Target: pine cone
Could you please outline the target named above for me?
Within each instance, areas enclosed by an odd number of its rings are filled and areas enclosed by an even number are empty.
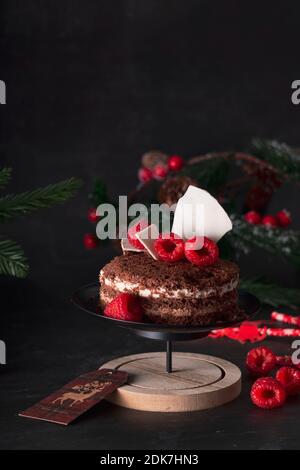
[[[167,165],[168,159],[168,155],[158,150],[153,150],[143,154],[141,162],[143,167],[148,168],[153,170],[155,166],[159,164],[164,166]]]
[[[197,182],[196,182],[191,178],[187,176],[176,176],[167,178],[160,188],[158,195],[158,199],[160,203],[164,203],[170,206],[177,202],[179,198],[183,196],[187,189],[191,185],[198,186]]]

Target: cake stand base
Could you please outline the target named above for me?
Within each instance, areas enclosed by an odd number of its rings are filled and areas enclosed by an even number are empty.
[[[128,408],[145,411],[162,412],[186,412],[213,408],[233,400],[241,393],[241,370],[233,364],[220,358],[206,355],[182,352],[173,352],[172,357],[172,373],[166,372],[166,358],[164,352],[154,352],[121,357],[106,363],[100,367],[124,370],[129,374],[128,383],[117,390],[106,399],[110,402]]]

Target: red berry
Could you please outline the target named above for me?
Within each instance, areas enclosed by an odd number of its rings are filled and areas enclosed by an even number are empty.
[[[93,234],[91,233],[87,233],[84,235],[83,242],[86,249],[93,249],[97,247],[99,242],[97,237]]]
[[[143,310],[139,302],[139,298],[131,294],[127,293],[122,293],[116,297],[108,304],[106,306],[104,310],[104,315],[113,318],[121,320],[132,321],[142,321],[143,315]]]
[[[138,172],[138,177],[140,182],[145,183],[153,179],[153,174],[150,168],[140,168]]]
[[[219,256],[219,250],[217,244],[213,241],[206,237],[203,237],[203,245],[201,249],[192,249],[190,245],[196,245],[201,243],[201,237],[194,237],[189,240],[185,242],[184,249],[186,258],[192,263],[199,266],[206,266],[214,264],[218,260]]]
[[[251,375],[259,377],[259,376],[263,376],[267,374],[275,367],[276,363],[276,357],[274,353],[267,347],[262,346],[250,350],[247,355],[246,360],[246,366],[248,371]]]
[[[294,364],[292,360],[291,356],[286,355],[284,356],[276,356],[276,365],[281,366],[286,366],[295,367],[299,369],[300,369],[300,364]]]
[[[183,240],[176,236],[172,233],[168,234],[164,233],[165,234],[160,234],[158,239],[154,243],[154,248],[160,260],[168,262],[174,262],[178,261],[184,257],[184,244]]]
[[[285,390],[287,395],[294,395],[300,393],[300,370],[290,367],[284,366],[286,367],[282,367],[277,371],[276,375],[276,379],[281,383]]]
[[[148,226],[148,222],[146,220],[142,220],[137,223],[128,229],[127,237],[129,241],[132,246],[138,249],[144,249],[144,247],[141,243],[136,237],[136,233],[140,232]]]
[[[256,211],[253,210],[248,212],[244,215],[244,219],[249,223],[254,224],[256,225],[261,223],[261,215]]]
[[[279,226],[284,227],[289,226],[291,223],[291,216],[289,212],[285,209],[283,209],[276,214],[276,219]]]
[[[159,164],[157,165],[156,165],[153,171],[153,174],[154,178],[159,180],[163,179],[167,176],[168,172],[168,168],[166,166]]]
[[[262,224],[267,227],[276,227],[278,226],[277,221],[275,217],[271,215],[267,215],[262,218]]]
[[[251,389],[251,399],[254,404],[259,407],[266,409],[270,409],[282,406],[285,402],[286,398],[286,393],[282,385],[276,380],[271,377],[263,377],[256,380],[253,385]]]
[[[88,211],[88,220],[93,223],[96,223],[100,218],[96,213],[97,208],[90,208]]]
[[[184,164],[184,161],[182,157],[178,155],[173,155],[169,157],[168,162],[169,169],[172,171],[180,171]]]

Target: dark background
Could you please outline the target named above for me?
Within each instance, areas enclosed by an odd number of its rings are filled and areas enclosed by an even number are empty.
[[[64,205],[20,219],[3,227],[4,232],[23,244],[30,261],[31,273],[25,281],[1,278],[1,323],[0,338],[7,341],[8,365],[1,368],[0,415],[0,447],[5,448],[221,448],[285,448],[299,445],[292,418],[296,408],[278,412],[272,420],[265,413],[253,409],[248,399],[248,383],[244,388],[244,398],[221,409],[185,416],[182,428],[178,424],[178,417],[138,413],[102,405],[77,424],[65,430],[49,424],[33,422],[16,417],[18,412],[77,375],[113,357],[163,347],[149,341],[136,339],[129,333],[105,327],[73,308],[68,300],[74,288],[97,279],[98,270],[113,254],[111,247],[87,253],[82,246],[83,233],[92,229],[85,217],[88,207],[87,195],[96,175],[108,182],[111,195],[125,194],[136,185],[136,174],[142,152],[154,148],[189,156],[208,151],[245,148],[253,136],[272,138],[285,141],[293,146],[300,146],[299,131],[300,106],[291,104],[291,82],[299,77],[299,2],[258,2],[182,0],[160,1],[149,0],[99,1],[60,0],[44,1],[1,0],[1,44],[0,77],[7,84],[7,104],[0,107],[1,133],[1,163],[12,166],[14,170],[10,191],[26,190],[74,176],[83,179],[84,187],[74,199]],[[298,275],[292,268],[259,254],[241,262],[243,272],[257,275],[263,265],[278,281],[298,286]],[[177,348],[218,354],[242,366],[247,347],[221,341],[206,340],[201,343],[181,344]],[[298,224],[298,192],[290,184],[279,191],[270,210],[288,206]],[[280,352],[289,345],[275,343]]]

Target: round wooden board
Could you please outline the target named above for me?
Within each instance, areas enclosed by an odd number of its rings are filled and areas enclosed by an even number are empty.
[[[110,402],[125,407],[138,410],[161,412],[185,412],[213,408],[233,400],[241,393],[241,370],[233,364],[220,358],[206,355],[180,352],[173,352],[173,372],[169,374],[165,371],[165,352],[153,352],[117,358],[100,367],[124,370],[129,374],[128,384],[121,387],[106,399]]]

